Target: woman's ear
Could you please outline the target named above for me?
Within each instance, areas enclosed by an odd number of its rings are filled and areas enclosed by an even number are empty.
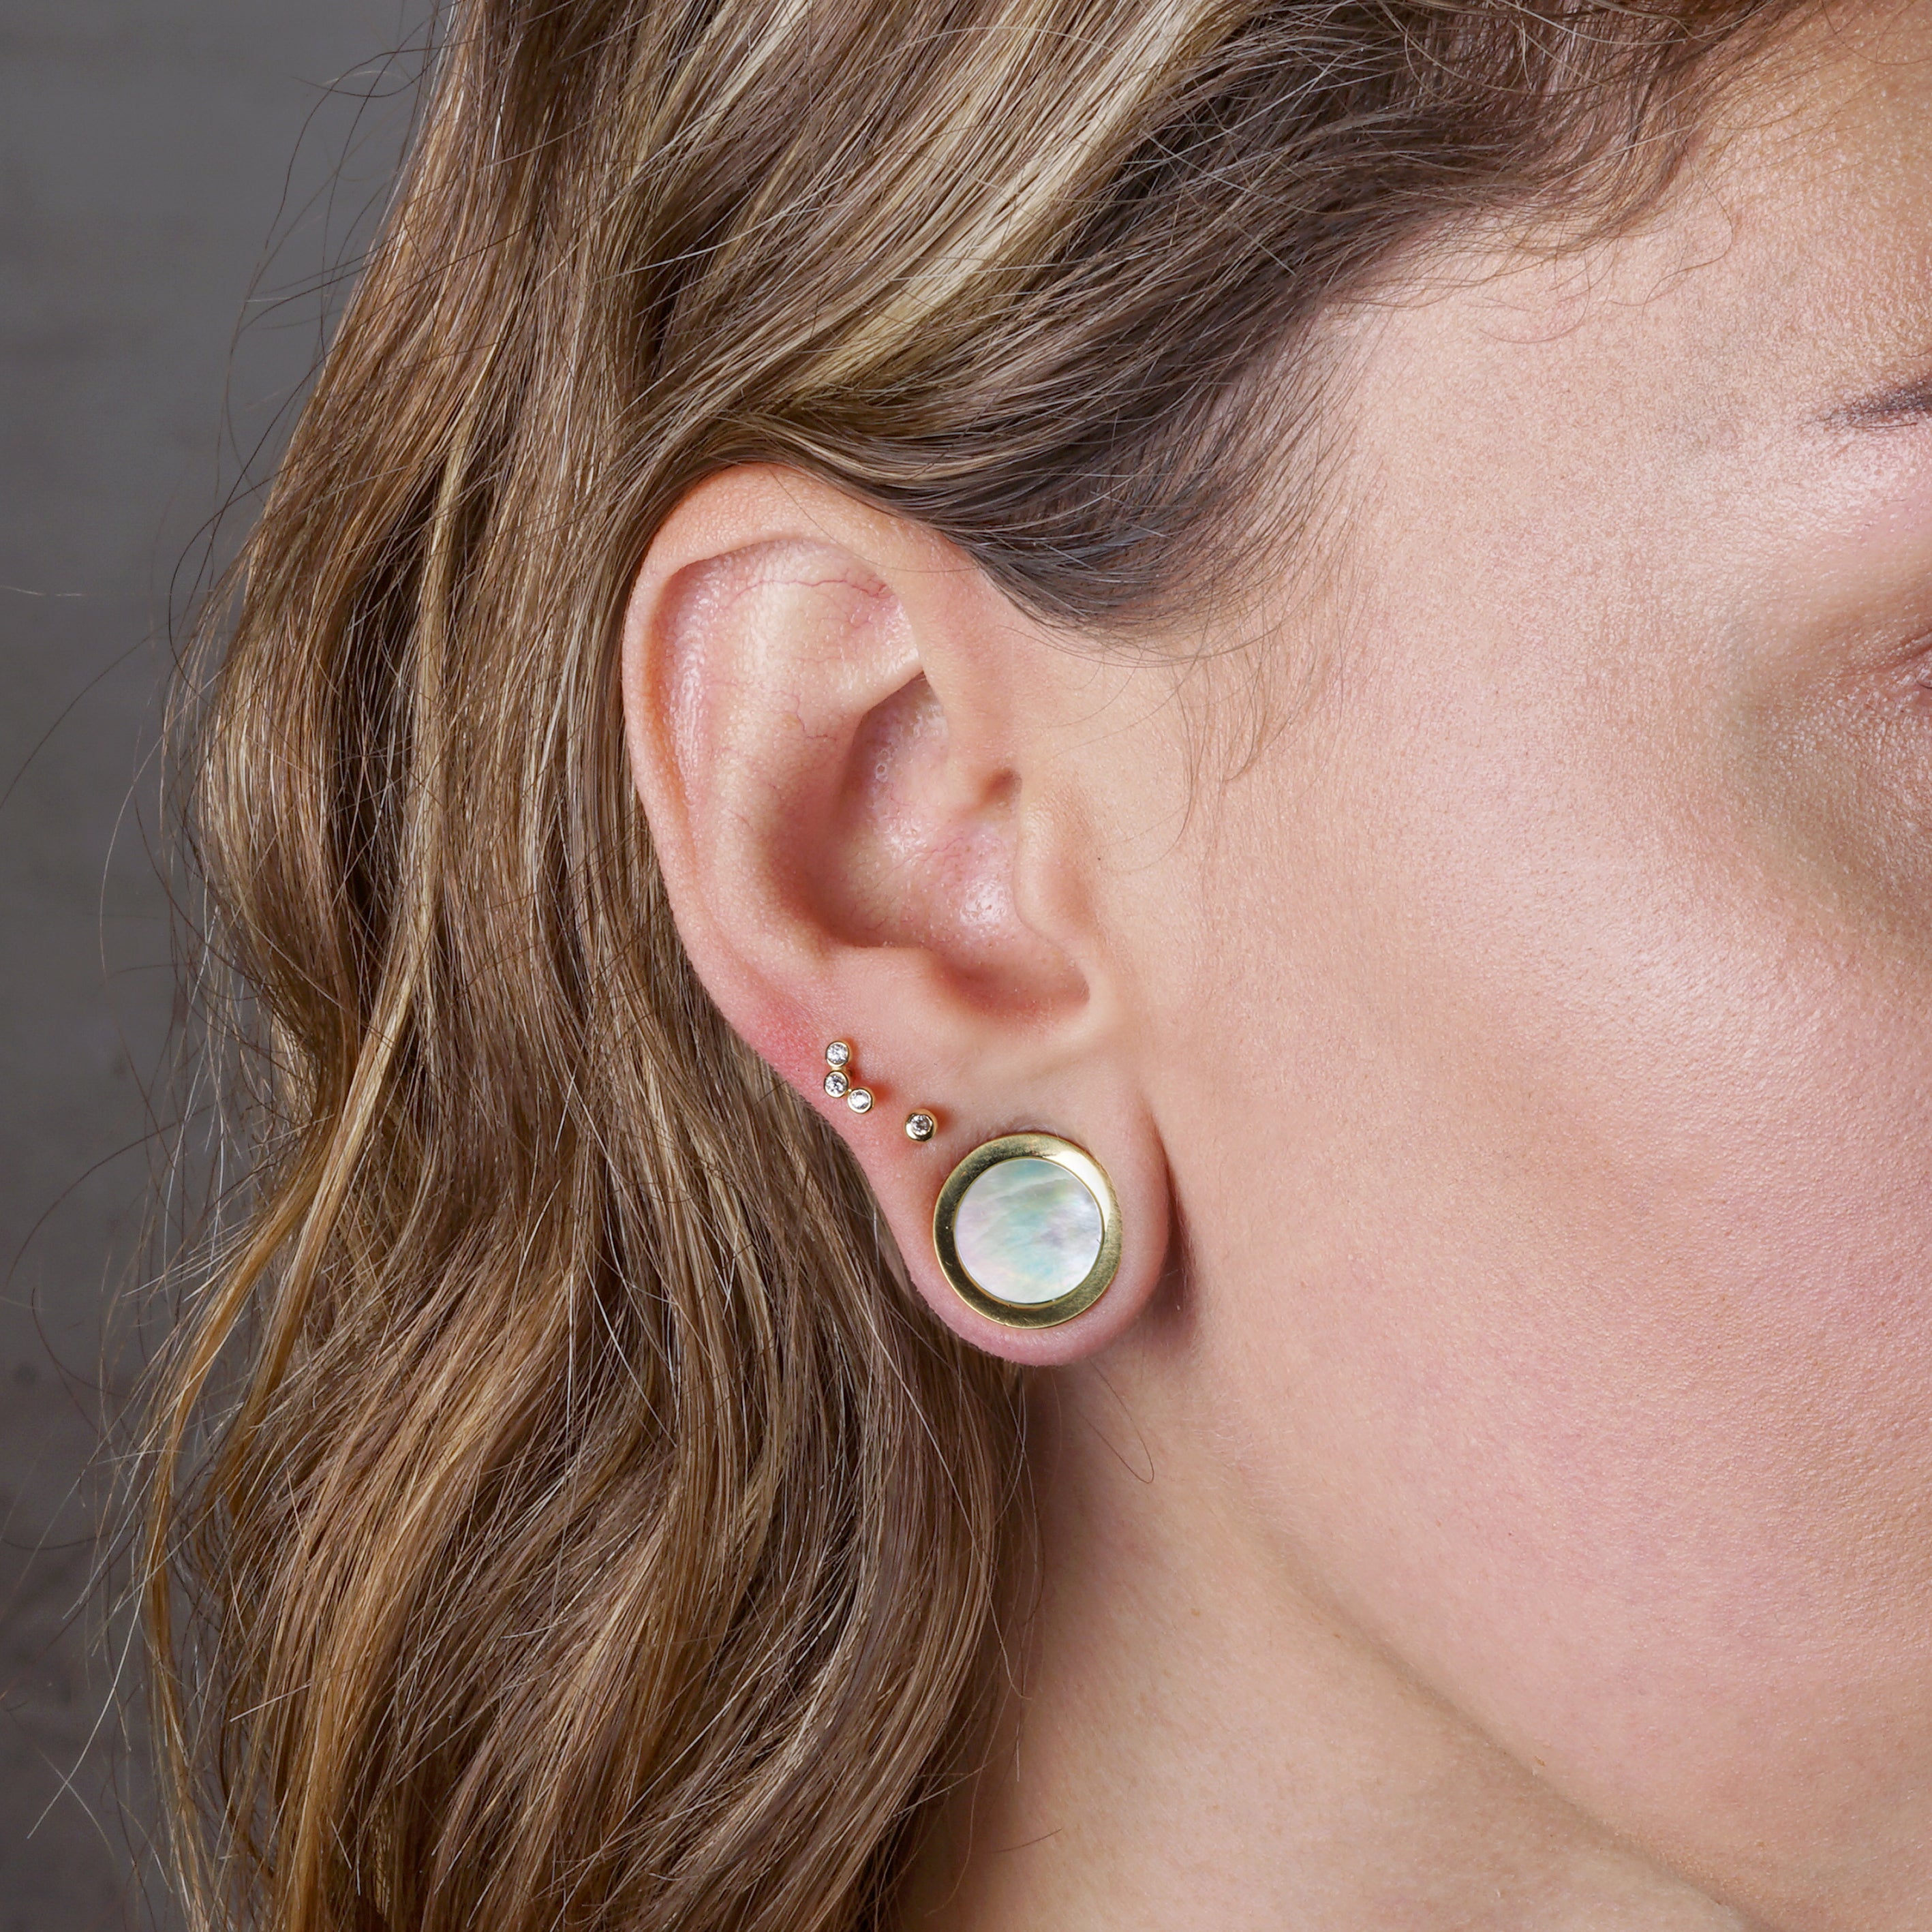
[[[1111,1341],[1144,1306],[1162,1273],[1169,1231],[1166,1168],[1138,1078],[1125,966],[1104,926],[1095,826],[1108,823],[1108,802],[1090,795],[1094,721],[1108,682],[1133,676],[1048,636],[956,551],[926,532],[790,470],[745,466],[694,489],[660,529],[638,573],[626,616],[622,681],[629,754],[680,931],[695,970],[731,1025],[845,1138],[863,1168],[919,1287],[946,1322],[977,1345],[1020,1362],[1067,1361]],[[931,1216],[948,1172],[970,1149],[993,1136],[1034,1129],[1082,1146],[1108,1172],[1120,1206],[1122,1259],[1112,1286],[1090,1310],[1055,1328],[1009,1328],[974,1311],[951,1289],[933,1252]],[[863,1114],[826,1089],[826,1047],[850,1042],[849,1082],[873,1099]],[[924,1142],[904,1131],[915,1111],[937,1124]]]

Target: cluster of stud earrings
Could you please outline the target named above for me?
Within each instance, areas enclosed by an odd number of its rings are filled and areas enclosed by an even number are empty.
[[[1106,1292],[1120,1264],[1122,1244],[1119,1204],[1104,1168],[1084,1150],[1050,1132],[1030,1131],[1000,1135],[968,1151],[943,1184],[932,1214],[934,1258],[954,1291],[980,1316],[1004,1327],[1024,1330],[1051,1328],[1082,1313]],[[868,1088],[856,1084],[854,1046],[842,1038],[826,1046],[824,1091],[862,1116],[872,1111],[876,1097]],[[922,1108],[906,1116],[903,1131],[914,1143],[931,1142],[938,1129],[934,1113]],[[1051,1240],[1041,1238],[1042,1220],[1057,1231]]]
[[[831,1042],[824,1050],[827,1070],[824,1082],[825,1093],[833,1100],[842,1099],[854,1112],[862,1114],[869,1112],[875,1102],[871,1090],[854,1084],[854,1049],[849,1042],[841,1040]],[[932,1140],[936,1130],[936,1120],[931,1112],[920,1108],[908,1114],[903,1129],[908,1139],[922,1143]]]

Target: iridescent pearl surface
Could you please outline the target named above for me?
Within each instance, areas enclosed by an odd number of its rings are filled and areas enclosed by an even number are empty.
[[[976,1177],[961,1199],[955,1217],[954,1238],[959,1262],[982,1292],[998,1300],[1018,1306],[1036,1306],[1055,1300],[1077,1287],[1091,1270],[1100,1252],[1102,1234],[1102,1210],[1092,1193],[1076,1175],[1054,1161],[1029,1156],[1001,1162]]]

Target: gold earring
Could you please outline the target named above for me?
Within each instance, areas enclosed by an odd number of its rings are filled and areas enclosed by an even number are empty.
[[[1058,1325],[1090,1308],[1111,1286],[1121,1258],[1121,1229],[1118,1202],[1105,1169],[1082,1149],[1051,1133],[1028,1132],[1000,1136],[976,1147],[955,1167],[942,1188],[934,1210],[932,1236],[938,1264],[956,1292],[976,1312],[1006,1327],[1032,1330]]]
[[[826,1047],[824,1056],[828,1070],[824,1078],[824,1088],[827,1095],[834,1099],[844,1099],[851,1090],[852,1082],[848,1069],[851,1063],[853,1050],[849,1042],[841,1040],[832,1042]]]
[[[868,1089],[854,1084],[852,1078],[854,1051],[850,1043],[842,1039],[830,1042],[824,1051],[828,1071],[824,1078],[824,1088],[827,1095],[834,1099],[844,1099],[851,1111],[862,1114],[869,1111],[874,1103],[874,1096]]]
[[[854,1084],[854,1050],[850,1042],[841,1038],[828,1043],[824,1054],[828,1070],[824,1078],[824,1090],[830,1098],[844,1100],[852,1111],[862,1115],[870,1112],[874,1103],[874,1094],[866,1088]],[[931,1112],[921,1108],[907,1115],[904,1130],[908,1138],[918,1142],[929,1142],[936,1131],[936,1119]]]

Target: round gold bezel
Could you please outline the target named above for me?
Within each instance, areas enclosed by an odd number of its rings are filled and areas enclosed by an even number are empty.
[[[932,1236],[936,1258],[953,1289],[976,1312],[1009,1328],[1037,1329],[1059,1325],[1089,1309],[1112,1284],[1122,1255],[1119,1205],[1104,1168],[1082,1148],[1051,1133],[1024,1132],[1001,1136],[974,1148],[954,1167],[940,1192],[933,1213]],[[959,1258],[953,1226],[960,1203],[973,1183],[993,1166],[1022,1158],[1044,1159],[1064,1168],[1085,1186],[1099,1206],[1102,1219],[1100,1248],[1087,1275],[1068,1292],[1049,1302],[1028,1305],[1006,1302],[986,1293],[971,1276]]]

